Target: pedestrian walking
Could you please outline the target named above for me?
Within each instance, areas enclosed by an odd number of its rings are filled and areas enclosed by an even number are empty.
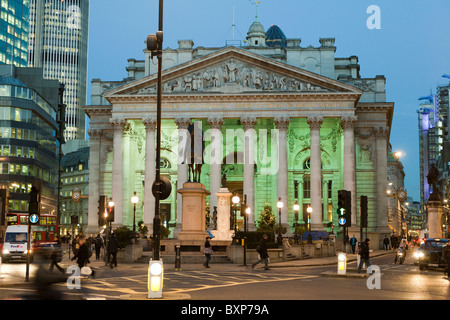
[[[265,270],[269,270],[269,265],[268,267],[269,262],[269,258],[267,249],[267,245],[268,235],[266,234],[264,234],[260,242],[260,243],[256,249],[260,257],[260,259],[252,265],[252,269],[258,264],[264,262],[265,266],[264,268]]]
[[[365,264],[367,269],[371,264],[370,263],[370,251],[371,251],[369,247],[370,241],[371,240],[367,238],[361,246],[360,251],[360,264],[359,264],[357,272],[360,273],[362,268],[363,264]]]
[[[89,250],[88,246],[84,237],[80,237],[79,242],[79,247],[76,254],[71,260],[73,260],[77,259],[77,263],[80,269],[84,267],[86,264],[90,262],[89,259]]]
[[[100,253],[101,249],[103,246],[103,241],[100,235],[99,233],[95,238],[94,243],[96,255],[96,260],[100,260]]]
[[[206,260],[204,264],[204,265],[206,268],[210,268],[209,263],[210,262],[212,253],[213,253],[212,248],[210,241],[211,237],[207,236],[206,239],[204,246],[203,253],[205,254]]]
[[[86,245],[87,244],[89,250],[89,254],[92,255],[92,253],[94,250],[94,246],[95,240],[92,234],[91,233],[89,237],[86,241]]]
[[[389,239],[387,235],[385,235],[385,237],[383,241],[384,250],[389,250],[389,243],[390,243]]]
[[[357,241],[357,239],[354,234],[353,236],[350,240],[350,242],[352,249],[352,253],[355,254],[355,252]]]
[[[61,261],[61,254],[62,256],[61,249],[61,242],[58,236],[55,243],[52,247],[51,260],[51,264],[49,270],[49,271],[53,271],[53,268],[56,266],[57,269],[64,274],[65,274],[65,270],[57,263]]]
[[[117,267],[117,254],[118,250],[120,247],[117,239],[114,233],[112,233],[108,243],[108,248],[107,248],[110,265],[111,268],[116,267]],[[110,254],[112,256],[112,260],[110,256]]]
[[[450,242],[447,242],[447,246],[443,249],[443,256],[447,263],[446,273],[447,273],[448,280],[450,280]]]

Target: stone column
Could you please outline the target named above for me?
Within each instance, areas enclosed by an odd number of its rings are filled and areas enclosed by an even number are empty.
[[[89,129],[90,143],[89,172],[89,187],[88,210],[88,226],[86,231],[89,233],[98,233],[99,228],[98,225],[98,210],[100,191],[100,152],[102,131],[95,129]]]
[[[210,209],[213,213],[214,207],[218,207],[218,199],[216,193],[218,193],[221,187],[221,165],[223,157],[222,152],[222,135],[221,128],[224,121],[222,117],[211,117],[207,119],[210,126],[211,141],[209,151],[210,149]]]
[[[244,181],[243,185],[244,191],[243,190],[244,195],[247,195],[247,204],[250,208],[251,212],[248,218],[248,231],[256,231],[255,218],[255,204],[254,206],[255,178],[254,174],[255,166],[255,148],[256,132],[254,126],[257,122],[257,118],[252,116],[245,116],[240,119],[241,123],[244,127],[244,163],[243,167],[244,171]]]
[[[357,223],[357,216],[358,212],[356,204],[357,195],[356,194],[356,173],[355,150],[354,127],[357,120],[357,116],[346,116],[341,118],[341,126],[344,132],[344,189],[350,191],[351,191],[351,211],[352,227],[356,227]]]
[[[153,222],[155,211],[155,198],[152,193],[152,186],[155,179],[156,171],[155,154],[156,150],[155,135],[155,130],[157,125],[156,118],[148,118],[142,119],[142,123],[143,123],[146,129],[145,161],[145,177],[144,200],[144,223],[148,228],[149,230],[153,230]]]
[[[323,230],[322,215],[322,208],[321,185],[322,176],[321,169],[321,158],[320,135],[320,128],[324,118],[320,116],[314,116],[312,117],[308,117],[307,122],[310,126],[310,170],[311,192],[311,206],[313,210],[311,217],[311,230]]]
[[[121,226],[123,222],[122,223],[123,213],[123,148],[123,131],[126,124],[126,119],[109,119],[114,131],[113,142],[113,155],[112,178],[112,198],[114,202],[115,208],[115,219],[112,225],[114,227]]]
[[[376,181],[377,185],[376,192],[377,214],[377,225],[376,227],[378,232],[383,233],[389,234],[390,230],[388,224],[387,191],[386,193],[388,181],[387,176],[387,132],[388,134],[387,128],[381,127],[379,128],[375,128],[374,132],[376,140]],[[384,239],[384,236],[379,238]]]
[[[288,179],[287,156],[287,130],[290,122],[290,118],[286,116],[280,116],[273,119],[277,127],[279,135],[278,144],[278,162],[277,185],[277,195],[278,193],[277,202],[279,197],[284,204],[281,210],[281,224],[288,227]]]
[[[188,128],[191,123],[191,119],[187,117],[176,117],[175,122],[178,128],[178,150],[177,187],[178,191],[183,188],[183,184],[188,181],[188,163],[186,157],[186,151],[190,150],[190,146],[188,145],[189,139],[189,135]],[[182,226],[182,195],[179,193],[177,193],[177,211],[176,215],[177,219],[176,227],[174,231],[174,236],[177,236],[181,230]]]

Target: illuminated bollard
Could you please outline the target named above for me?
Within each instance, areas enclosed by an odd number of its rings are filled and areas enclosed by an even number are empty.
[[[149,260],[148,279],[148,299],[157,298],[162,298],[163,278],[163,260],[155,260],[157,261]]]
[[[177,243],[175,247],[175,271],[181,271],[181,257],[180,255],[181,247],[180,243]]]
[[[344,274],[345,276],[346,272],[347,257],[346,253],[341,252],[341,253],[338,254],[338,268],[337,273],[340,274]]]

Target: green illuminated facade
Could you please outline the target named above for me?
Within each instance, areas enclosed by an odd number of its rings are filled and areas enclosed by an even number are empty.
[[[258,21],[249,28],[247,40],[249,45],[244,47],[194,48],[192,40],[180,40],[178,49],[166,49],[163,54],[162,103],[162,131],[161,174],[169,177],[173,187],[171,196],[162,202],[161,208],[166,225],[172,228],[172,236],[176,238],[181,226],[181,197],[176,192],[188,178],[187,166],[181,159],[180,147],[189,124],[197,121],[201,123],[206,148],[201,181],[212,194],[207,198],[212,212],[223,179],[230,192],[245,195],[251,210],[249,221],[250,230],[256,229],[256,222],[266,203],[270,204],[278,220],[277,202],[280,197],[284,205],[281,211],[281,223],[287,227],[287,236],[292,233],[295,222],[307,226],[309,220],[313,231],[333,231],[342,236],[337,220],[337,190],[344,189],[352,191],[352,234],[359,234],[359,201],[361,194],[368,197],[368,233],[374,244],[390,234],[386,196],[387,176],[387,153],[394,106],[385,99],[385,77],[360,78],[358,57],[338,58],[334,56],[336,49],[333,38],[320,39],[321,47],[300,48],[301,39],[287,39],[267,45],[264,29]],[[140,198],[136,220],[151,226],[154,214],[154,198],[150,191],[154,176],[156,105],[156,61],[145,50],[145,60],[128,59],[129,78],[122,81],[92,80],[91,105],[84,108],[90,119],[89,229],[97,229],[98,195],[111,196],[116,204],[114,226],[132,225],[133,211],[130,199],[135,191]],[[219,157],[212,149],[212,136],[221,138]],[[297,216],[293,209],[296,200],[301,205]],[[306,209],[310,205],[314,212],[309,216]],[[252,142],[245,144],[246,137],[252,137]],[[253,153],[255,162],[247,161]],[[214,154],[220,162],[211,161]]]

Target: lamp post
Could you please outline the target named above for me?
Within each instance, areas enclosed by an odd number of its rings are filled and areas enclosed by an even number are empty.
[[[136,192],[135,191],[132,197],[131,196],[131,201],[133,204],[133,237],[135,240],[136,236],[136,225],[135,221],[136,217],[136,204],[138,203],[139,199],[136,194]]]
[[[279,208],[278,230],[277,243],[280,248],[282,245],[282,241],[281,224],[281,209],[282,209],[284,204],[283,203],[281,199],[282,198],[279,198],[277,204],[278,210]]]
[[[247,233],[248,229],[248,218],[251,213],[251,209],[248,205],[245,210],[245,229],[244,229]]]
[[[110,226],[111,214],[110,214],[114,209],[114,205],[115,205],[111,197],[110,197],[108,202],[108,206],[109,210],[105,210],[105,214],[104,214],[106,226],[106,234],[105,253],[105,266],[109,265],[108,264],[109,257],[108,248],[110,233]]]
[[[307,207],[308,217],[308,229],[309,229],[307,242],[308,244],[312,244],[314,242],[312,242],[311,225],[311,217],[313,210],[314,209],[310,206]]]
[[[234,205],[234,229],[233,244],[236,244],[236,240],[237,226],[237,204],[239,204],[240,200],[239,196],[236,194],[235,194],[232,199],[232,201]]]
[[[295,230],[294,234],[295,238],[295,244],[298,244],[298,236],[297,232],[298,220],[298,214],[300,207],[296,199],[294,206],[293,205],[293,209],[295,213],[295,221],[294,226]]]

